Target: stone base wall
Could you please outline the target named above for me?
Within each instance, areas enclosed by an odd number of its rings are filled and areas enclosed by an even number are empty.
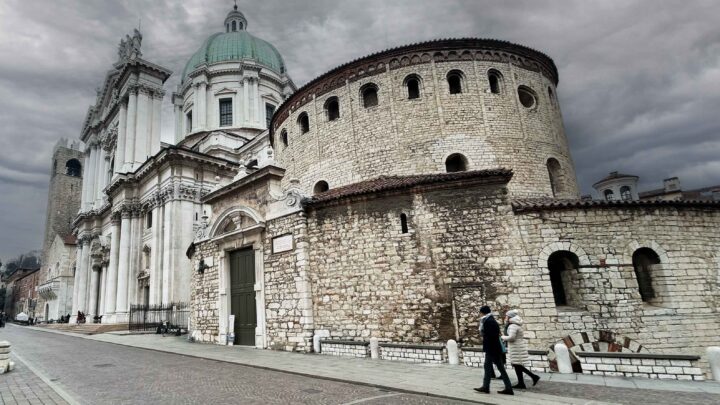
[[[380,358],[384,360],[389,360],[424,363],[432,363],[439,364],[447,361],[443,346],[391,344],[387,344],[380,343]]]
[[[321,340],[321,349],[320,353],[326,355],[349,357],[354,357],[363,358],[370,357],[369,344],[368,342],[360,342],[332,340]]]
[[[462,348],[461,351],[463,364],[469,367],[483,368],[485,356],[481,348]],[[531,365],[529,368],[534,371],[547,373],[551,372],[548,357],[548,351],[539,351],[531,350],[529,354]],[[511,365],[507,364],[505,368],[512,369]]]
[[[614,357],[601,357],[594,353],[578,352],[578,357],[584,373],[598,375],[636,377],[658,379],[691,380],[704,380],[703,370],[699,366],[699,357],[691,358],[687,356],[666,356],[658,355],[652,359],[650,355],[631,357],[620,354]]]

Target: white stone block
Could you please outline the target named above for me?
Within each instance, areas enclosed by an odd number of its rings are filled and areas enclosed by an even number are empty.
[[[370,340],[370,349],[371,359],[378,359],[379,357],[379,343],[378,338],[374,337],[373,336]]]
[[[321,336],[320,336],[316,334],[313,337],[313,351],[316,353],[321,353],[321,341],[320,343]]]
[[[459,352],[458,347],[456,341],[452,340],[447,341],[448,363],[451,365],[458,365],[459,363]]]
[[[557,343],[554,347],[555,354],[559,372],[565,374],[569,374],[573,373],[570,355],[567,346],[563,343]]]
[[[706,350],[707,358],[711,369],[712,375],[714,380],[720,382],[720,347],[714,346],[716,347],[708,347]]]

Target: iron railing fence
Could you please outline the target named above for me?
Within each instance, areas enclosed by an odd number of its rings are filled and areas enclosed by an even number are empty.
[[[139,304],[130,306],[129,331],[157,331],[165,322],[169,322],[168,329],[175,331],[187,332],[188,322],[190,310],[188,303],[171,303],[167,304],[149,305]]]

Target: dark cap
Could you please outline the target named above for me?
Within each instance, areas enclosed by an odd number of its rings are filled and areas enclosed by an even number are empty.
[[[491,312],[491,308],[489,306],[485,305],[480,308],[480,312],[483,314],[490,314]]]

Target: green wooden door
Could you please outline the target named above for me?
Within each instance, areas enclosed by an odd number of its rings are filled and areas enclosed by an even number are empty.
[[[234,331],[235,335],[235,339],[234,343],[238,345],[255,345],[255,329],[257,325],[256,312],[255,292],[254,288],[255,280],[255,275],[254,252],[251,248],[232,252],[230,256],[231,280],[231,312],[235,317]]]

